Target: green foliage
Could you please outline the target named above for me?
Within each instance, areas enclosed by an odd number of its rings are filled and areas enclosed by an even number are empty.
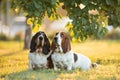
[[[120,24],[120,0],[113,0],[115,1],[111,0],[106,0],[106,5],[105,6],[107,9],[107,15],[109,16],[108,19],[108,23],[109,25],[113,25],[114,27],[118,27]]]
[[[25,16],[32,18],[34,18],[33,23],[33,25],[38,23],[39,24],[41,23],[45,15],[48,15],[48,17],[53,16],[57,18],[59,17],[59,15],[56,11],[58,5],[61,5],[58,3],[63,3],[63,4],[62,8],[66,10],[67,12],[67,16],[74,21],[72,23],[73,25],[73,27],[69,28],[69,31],[74,33],[75,35],[73,36],[77,39],[84,40],[91,36],[95,37],[96,38],[100,38],[104,36],[107,31],[103,24],[104,20],[102,21],[99,20],[102,12],[102,16],[106,18],[107,19],[104,19],[108,21],[108,25],[113,25],[113,27],[118,27],[120,24],[120,0],[12,0],[11,3],[13,11],[15,9],[19,9],[19,11],[23,11],[28,14]],[[92,10],[97,10],[99,14],[90,14],[89,11]],[[80,4],[82,4],[86,7],[82,8],[80,7]]]
[[[34,18],[33,23],[34,24],[41,24],[42,20],[46,13],[49,17],[56,14],[56,0],[12,0],[11,3],[11,7],[13,10],[17,9],[20,11],[18,12],[22,11],[27,14],[25,16],[29,18]]]
[[[103,26],[105,25],[100,24],[100,23],[99,19],[100,21],[101,12],[103,16],[104,17],[108,17],[108,24],[110,25],[114,25],[112,26],[116,27],[120,25],[120,20],[119,22],[120,16],[120,9],[117,8],[120,8],[120,4],[117,4],[118,0],[105,0],[107,1],[103,0],[77,0],[79,1],[74,0],[64,1],[66,0],[62,0],[60,1],[64,3],[63,8],[67,10],[69,18],[73,20],[72,25],[73,23],[73,28],[72,26],[70,30],[69,28],[69,30],[74,32],[75,34],[75,38],[79,39],[84,40],[90,36],[94,36],[96,38],[100,38],[104,36],[107,31],[105,27]],[[96,10],[100,13],[95,15],[89,13],[90,10]],[[80,7],[80,4],[84,4],[85,6],[82,10]],[[112,12],[111,10],[112,8]]]

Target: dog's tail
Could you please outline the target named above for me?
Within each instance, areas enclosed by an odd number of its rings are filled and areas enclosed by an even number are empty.
[[[99,65],[96,63],[92,63],[91,66],[91,68],[95,68]]]

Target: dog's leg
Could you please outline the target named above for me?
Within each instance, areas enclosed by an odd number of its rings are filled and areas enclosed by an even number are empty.
[[[54,61],[53,63],[55,72],[56,71],[58,70],[58,69]]]
[[[68,71],[72,70],[72,65],[68,65],[67,68]]]
[[[33,69],[33,66],[31,60],[29,60],[29,69]]]

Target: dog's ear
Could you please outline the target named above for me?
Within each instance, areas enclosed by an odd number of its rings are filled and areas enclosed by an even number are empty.
[[[37,33],[32,37],[30,45],[30,52],[34,52],[36,49],[36,45],[37,45],[36,41],[38,36],[38,33]]]
[[[34,36],[33,37],[30,44],[30,52],[34,52],[36,49],[36,44],[37,46],[36,41],[36,40]]]
[[[63,33],[64,36],[62,40],[62,48],[64,53],[65,53],[71,50],[70,40],[67,34],[65,33]]]
[[[45,33],[44,38],[44,45],[42,51],[45,55],[49,54],[50,50],[50,43],[48,38]]]

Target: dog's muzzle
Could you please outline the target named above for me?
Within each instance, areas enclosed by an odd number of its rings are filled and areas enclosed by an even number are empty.
[[[43,40],[43,37],[41,36],[40,35],[39,40]]]

